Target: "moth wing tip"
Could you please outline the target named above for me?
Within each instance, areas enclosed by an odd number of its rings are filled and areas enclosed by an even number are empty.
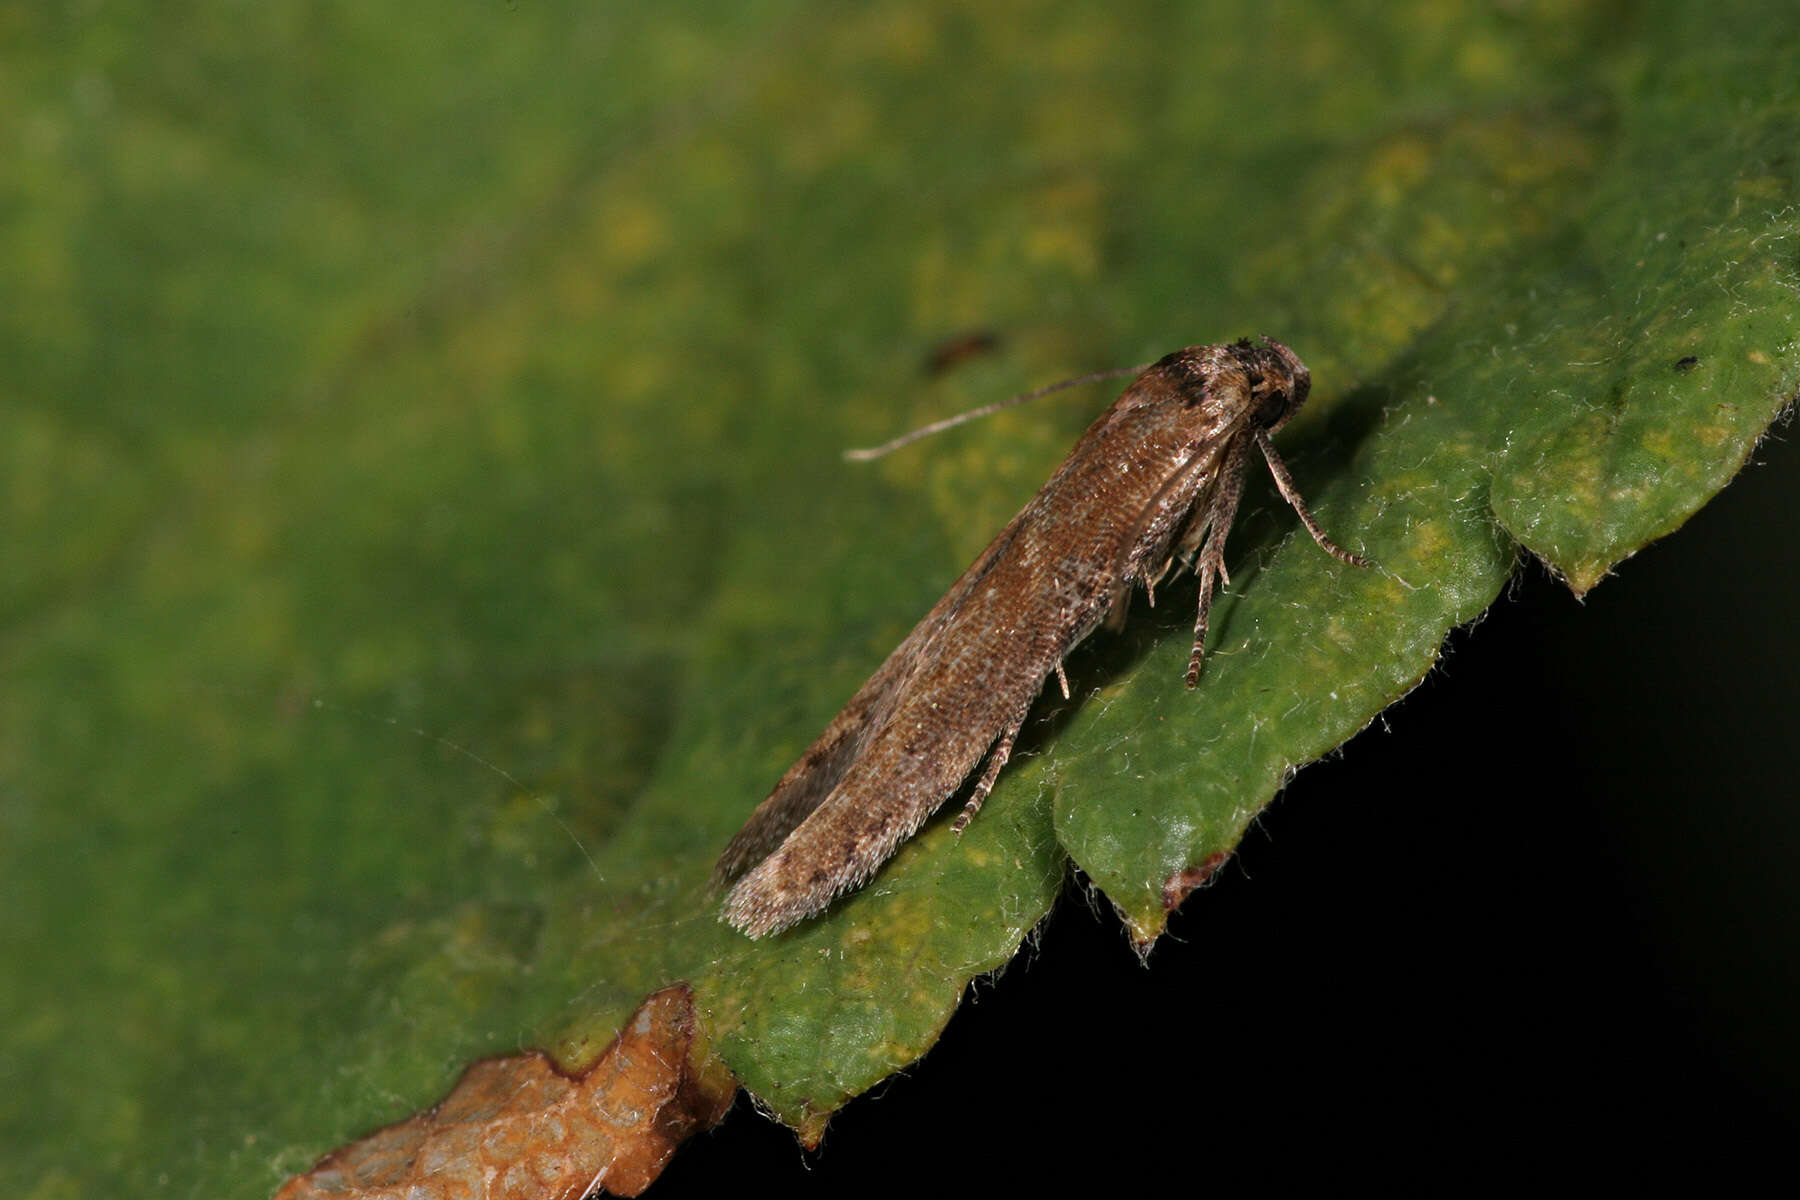
[[[781,931],[796,922],[800,917],[784,913],[782,906],[773,902],[762,892],[745,886],[750,880],[742,880],[732,890],[723,903],[719,917],[721,921],[753,940]]]

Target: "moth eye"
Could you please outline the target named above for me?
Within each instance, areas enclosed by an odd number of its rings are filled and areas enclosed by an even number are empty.
[[[1269,428],[1279,423],[1286,414],[1289,406],[1289,398],[1286,392],[1272,388],[1262,400],[1252,416],[1253,423],[1264,428]]]

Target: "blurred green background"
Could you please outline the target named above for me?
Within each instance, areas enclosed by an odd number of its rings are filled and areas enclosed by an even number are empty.
[[[1388,612],[1407,653],[1361,639],[1362,708],[1320,718],[1285,756],[1297,762],[1360,726],[1501,583],[1514,539],[1586,582],[1706,501],[1795,383],[1797,40],[1787,5],[1079,5],[548,4],[428,4],[28,5],[0,11],[0,423],[0,1188],[27,1197],[83,1196],[124,1186],[175,1196],[260,1196],[342,1139],[431,1103],[472,1056],[547,1043],[577,1061],[649,987],[704,974],[732,1065],[793,1119],[826,1111],[929,1046],[969,977],[1002,963],[1053,900],[1067,843],[1129,908],[1130,864],[1170,852],[1148,838],[1110,850],[1084,837],[1072,788],[1117,766],[1075,747],[1120,744],[1099,721],[1158,711],[1166,695],[1076,713],[1068,758],[1024,763],[948,866],[920,851],[895,878],[939,880],[969,909],[903,998],[818,951],[842,930],[755,951],[714,928],[697,887],[709,855],[825,718],[1045,474],[1100,401],[1056,403],[875,469],[845,470],[837,451],[1049,379],[1265,329],[1299,346],[1321,382],[1296,469],[1385,555],[1440,561],[1427,611]],[[1286,611],[1277,512],[1246,530],[1271,583],[1243,597],[1240,640]],[[1090,661],[1090,684],[1178,688],[1165,638]],[[932,380],[920,363],[940,338],[997,329],[1000,350]],[[1571,777],[1542,764],[1522,768],[1520,824],[1556,836],[1534,797]],[[1697,607],[1694,628],[1743,626],[1778,661],[1783,631]],[[815,995],[862,997],[798,1014],[786,1002],[812,982]],[[1659,707],[1654,673],[1618,705]]]

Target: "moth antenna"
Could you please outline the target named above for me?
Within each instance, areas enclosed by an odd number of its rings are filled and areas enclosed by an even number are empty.
[[[1142,365],[1104,370],[1069,379],[1017,395],[1007,399],[965,411],[918,428],[875,447],[848,450],[843,453],[846,460],[860,462],[876,459],[914,442],[962,424],[1068,388],[1130,374],[1141,373],[1154,364]]]

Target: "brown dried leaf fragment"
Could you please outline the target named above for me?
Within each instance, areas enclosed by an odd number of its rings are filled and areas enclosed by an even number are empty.
[[[1229,852],[1217,852],[1209,856],[1200,863],[1172,873],[1164,881],[1162,892],[1163,910],[1171,913],[1183,903],[1189,894],[1209,881],[1214,874],[1230,857]]]
[[[737,1083],[699,1037],[690,988],[681,983],[649,995],[597,1061],[580,1075],[565,1075],[541,1051],[473,1063],[439,1105],[330,1153],[304,1175],[293,1178],[274,1197],[281,1200],[577,1200],[597,1190],[635,1197],[654,1181],[678,1145],[692,1133],[720,1121],[732,1101]]]

